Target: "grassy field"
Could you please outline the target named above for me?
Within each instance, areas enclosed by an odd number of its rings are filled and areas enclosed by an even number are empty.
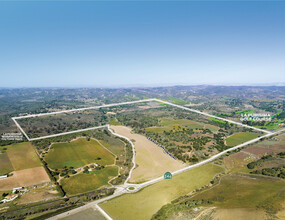
[[[42,166],[41,162],[37,155],[35,150],[31,143],[27,142],[22,143],[14,144],[4,147],[8,149],[4,153],[0,154],[0,174],[3,174],[13,172],[13,176],[0,180],[0,191],[13,189],[14,187],[35,185],[47,182],[51,181],[50,180],[45,170]]]
[[[88,174],[83,173],[81,174],[76,175],[69,178],[64,178],[61,182],[61,184],[64,190],[69,195],[73,195],[82,193],[96,190],[100,187],[108,184],[109,179],[118,175],[118,167],[116,166],[111,166],[109,167],[105,167],[104,169],[93,171]]]
[[[114,154],[118,156],[119,155],[125,154],[125,145],[122,141],[122,144],[118,145],[117,143],[117,145],[106,143],[108,142],[102,141],[100,140],[99,142],[106,148],[112,152]]]
[[[216,118],[212,117],[209,117],[210,120],[213,121],[224,124],[226,123],[226,121],[220,120]]]
[[[13,171],[13,167],[6,152],[2,153],[0,153],[0,175],[1,175],[12,172]]]
[[[64,166],[77,168],[95,162],[102,165],[114,164],[115,158],[116,157],[112,154],[97,141],[92,139],[88,141],[84,138],[79,138],[79,139],[72,141],[69,143],[56,143],[52,145],[52,149],[50,149],[45,159],[46,163],[47,162],[49,167],[53,169],[59,168],[63,168]]]
[[[173,104],[182,105],[189,104],[189,102],[187,101],[185,101],[181,99],[173,97],[170,98],[170,99]]]
[[[27,142],[23,143],[20,143],[11,145],[8,149],[7,152],[7,153],[14,169],[15,171],[20,170],[37,167],[41,166],[41,163],[36,153],[34,148],[31,143]]]
[[[264,177],[264,176],[237,175],[236,175],[228,175],[223,177],[219,185],[209,190],[203,192],[193,197],[193,199],[206,199],[210,200],[214,202],[211,206],[225,209],[240,208],[258,208],[269,209],[276,212],[281,210],[285,207],[284,200],[285,184],[285,180],[281,179]]]
[[[253,139],[259,137],[260,135],[260,134],[248,132],[240,132],[242,133],[238,133],[230,136],[231,137],[226,138],[226,145],[231,147],[234,146],[238,145]]]
[[[9,172],[21,170],[30,168],[39,167],[41,166],[41,163],[37,155],[33,146],[29,142],[26,142],[22,143],[14,144],[7,146],[4,147],[8,149],[5,152],[0,154],[0,174],[9,173]]]
[[[175,176],[170,180],[164,180],[162,181],[147,187],[136,193],[132,194],[123,195],[119,197],[106,202],[100,205],[112,218],[117,219],[134,219],[139,220],[146,219],[150,219],[152,215],[158,211],[162,206],[181,196],[186,194],[209,183],[214,176],[218,173],[223,172],[223,168],[212,164],[208,164],[188,171]]]
[[[111,118],[109,122],[110,125],[121,125],[120,121],[119,123],[118,120],[115,118]]]
[[[75,214],[71,215],[67,217],[62,218],[62,220],[79,220],[77,219],[84,220],[92,220],[90,219],[99,220],[103,220],[107,219],[103,216],[102,215],[98,210],[94,210],[93,208],[90,208],[86,209]]]
[[[236,111],[235,114],[245,114],[254,113],[257,111],[250,109],[248,110],[246,110]]]

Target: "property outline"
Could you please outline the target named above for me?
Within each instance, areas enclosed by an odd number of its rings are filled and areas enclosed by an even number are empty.
[[[17,121],[17,119],[30,118],[39,117],[47,115],[52,115],[66,113],[75,112],[93,109],[99,109],[109,107],[125,105],[133,104],[138,103],[149,102],[153,101],[176,107],[182,109],[189,111],[209,117],[211,117],[241,126],[253,129],[254,130],[269,134],[273,133],[272,132],[257,128],[234,121],[216,116],[190,108],[175,104],[169,102],[154,98],[150,99],[146,99],[134,101],[117,103],[103,105],[99,106],[95,106],[82,108],[67,110],[53,112],[34,114],[22,116],[12,117],[12,119],[21,132],[22,132],[27,139],[28,141],[32,141],[37,140],[48,138],[60,136],[68,134],[81,132],[85,131],[98,129],[103,128],[107,128],[108,124],[95,127],[88,128],[65,132],[33,138],[30,138],[26,133],[21,126]]]
[[[48,113],[42,113],[38,114],[14,117],[12,119],[20,130],[27,138],[29,141],[47,138],[89,130],[97,129],[102,128],[107,128],[110,132],[116,136],[123,138],[131,144],[133,152],[133,159],[132,157],[133,166],[130,171],[128,177],[125,182],[121,185],[115,186],[116,190],[114,194],[92,202],[64,213],[57,215],[53,217],[49,218],[51,220],[66,216],[72,213],[76,213],[79,209],[80,210],[90,207],[97,209],[104,217],[108,219],[113,219],[99,205],[101,203],[126,193],[132,193],[136,192],[145,187],[153,184],[163,180],[163,176],[156,178],[140,184],[135,184],[127,183],[135,167],[135,152],[134,145],[131,140],[126,137],[117,134],[111,129],[109,124],[103,125],[101,126],[83,129],[51,135],[35,138],[29,138],[28,136],[16,120],[18,119],[25,118],[36,117],[44,115],[60,114],[61,113],[80,111],[91,109],[97,109],[105,107],[109,107],[123,105],[137,103],[154,101],[162,103],[183,109],[189,111],[204,115],[208,117],[212,117],[235,124],[255,130],[266,133],[266,134],[236,146],[232,147],[221,152],[205,160],[200,162],[175,171],[171,175],[176,175],[191,169],[201,166],[210,162],[216,159],[226,153],[237,149],[242,148],[248,145],[282,132],[285,131],[285,128],[275,132],[272,132],[250,126],[237,122],[227,119],[216,116],[210,114],[186,107],[174,104],[169,102],[153,98],[155,99],[147,99],[136,101],[117,103],[99,106],[84,108],[61,111]],[[131,186],[136,189],[131,192],[127,189]]]

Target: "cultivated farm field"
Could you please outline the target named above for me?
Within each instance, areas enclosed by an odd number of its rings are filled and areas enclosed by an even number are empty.
[[[240,132],[242,133],[237,133],[230,136],[231,137],[226,138],[226,142],[227,146],[231,147],[234,146],[238,145],[253,139],[258,137],[261,136],[261,135],[257,133],[245,132]]]
[[[99,170],[94,170],[87,174],[85,173],[81,173],[77,175],[69,177],[70,178],[64,178],[61,182],[62,188],[66,191],[68,195],[73,195],[87,192],[96,190],[103,186],[108,185],[108,181],[114,177],[118,176],[118,167],[116,166],[109,166]]]
[[[170,180],[164,180],[149,186],[136,193],[132,194],[123,195],[108,201],[101,204],[100,205],[112,218],[120,220],[128,219],[147,220],[151,218],[153,214],[154,214],[164,205],[179,197],[189,193],[196,189],[201,187],[209,183],[215,175],[224,171],[222,167],[211,164],[208,164],[182,173],[175,176]]]
[[[0,174],[2,174],[8,172],[20,170],[37,167],[41,166],[41,163],[36,153],[34,148],[31,144],[30,142],[25,142],[23,143],[14,144],[7,146],[4,147],[8,149],[6,150],[2,153],[0,153]]]
[[[101,165],[115,164],[115,156],[98,142],[97,140],[91,139],[88,141],[84,138],[79,138],[68,143],[54,143],[48,153],[45,157],[45,160],[50,168],[54,169],[68,167],[72,167],[77,168],[92,163],[98,163]]]
[[[1,175],[12,172],[13,171],[13,167],[7,154],[7,152],[2,152],[4,153],[0,153],[0,175]]]
[[[2,175],[7,173],[11,173],[13,175],[4,179],[0,179],[0,191],[9,190],[15,187],[23,186],[27,186],[39,184],[51,181],[50,180],[38,157],[34,148],[31,143],[27,142],[15,144],[3,147],[7,150],[2,151],[0,155],[0,174]]]
[[[201,200],[201,199],[213,201],[213,204],[208,206],[215,206],[218,210],[214,217],[218,218],[226,215],[232,211],[237,211],[236,217],[241,217],[235,219],[246,219],[250,212],[252,216],[256,211],[255,216],[259,216],[263,213],[262,219],[266,219],[266,214],[277,214],[285,208],[284,200],[285,180],[261,176],[239,175],[227,175],[221,179],[220,184],[212,188],[193,197],[194,200]],[[266,213],[266,209],[271,210],[270,213]]]
[[[17,187],[23,187],[35,185],[45,183],[50,181],[49,177],[43,167],[34,167],[36,168],[31,168],[12,172],[13,176],[3,179],[0,180],[0,191],[3,191],[10,190]]]

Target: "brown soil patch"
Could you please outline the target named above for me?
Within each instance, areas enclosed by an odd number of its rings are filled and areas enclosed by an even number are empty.
[[[259,158],[250,155],[246,153],[241,151],[241,152],[236,153],[224,158],[224,162],[227,169],[230,169],[236,167],[245,166],[250,162],[253,160],[254,160]]]
[[[3,191],[10,190],[17,187],[24,187],[28,186],[35,185],[47,182],[51,182],[48,175],[43,167],[35,167],[37,168],[33,168],[16,171],[12,172],[13,176],[3,179],[0,180],[0,191]]]
[[[235,209],[216,209],[216,211],[213,218],[215,220],[226,220],[230,219],[239,220],[249,219],[256,220],[263,219],[267,219],[266,211],[254,209],[238,208],[233,208]]]
[[[243,150],[245,152],[247,152],[255,155],[260,157],[266,154],[273,154],[271,153],[276,152],[271,148],[269,149],[261,147],[253,146],[251,147],[249,147]]]
[[[111,126],[111,130],[112,129],[118,134],[126,137],[132,140],[135,140],[134,144],[136,153],[135,159],[137,166],[133,171],[129,182],[143,182],[161,176],[168,171],[172,172],[187,166],[177,160],[175,160],[169,156],[158,146],[152,142],[148,140],[145,136],[139,134],[135,134],[131,132],[131,128],[123,126]]]
[[[33,191],[26,193],[25,194],[21,196],[19,201],[17,201],[17,204],[24,204],[37,202],[41,201],[45,201],[51,199],[59,197],[57,195],[57,194],[44,190],[36,190],[38,191]]]

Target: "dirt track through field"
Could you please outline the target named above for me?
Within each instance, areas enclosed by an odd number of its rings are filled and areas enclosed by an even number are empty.
[[[130,182],[143,182],[161,176],[168,171],[172,172],[187,166],[182,163],[172,158],[168,155],[158,146],[152,142],[148,140],[145,136],[138,134],[132,133],[130,128],[123,126],[110,126],[113,131],[118,134],[134,140],[134,144],[136,153],[135,159],[137,166],[134,170],[129,181]]]
[[[0,191],[12,190],[13,188],[30,186],[47,182],[51,182],[48,175],[43,167],[37,167],[35,168],[31,168],[12,172],[13,176],[4,179],[0,179]]]

